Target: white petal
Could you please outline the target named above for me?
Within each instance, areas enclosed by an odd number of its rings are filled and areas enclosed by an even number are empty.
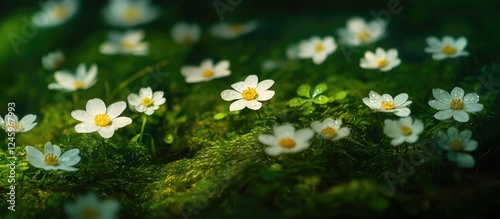
[[[399,106],[406,102],[408,99],[408,94],[404,93],[402,93],[398,95],[394,98],[394,104],[395,106]]]
[[[401,117],[405,117],[411,114],[411,110],[409,108],[405,107],[404,108],[394,109],[394,111],[395,115]]]
[[[150,87],[146,87],[148,88],[141,88],[139,91],[139,95],[141,99],[145,97],[150,98],[151,100],[153,93]]]
[[[463,110],[455,110],[453,113],[453,118],[457,121],[461,122],[465,122],[469,121],[469,115]]]
[[[90,123],[80,123],[75,126],[75,131],[78,133],[89,133],[94,132],[100,129],[100,127]]]
[[[91,116],[87,111],[81,110],[75,110],[71,112],[71,116],[75,119],[81,122],[85,122],[89,123],[94,121],[94,117]]]
[[[475,93],[470,93],[466,95],[465,95],[463,99],[464,105],[466,105],[476,103],[479,101],[479,96]]]
[[[117,128],[121,128],[128,125],[132,123],[132,120],[130,118],[126,117],[118,117],[113,119],[112,119],[110,127],[117,129]]]
[[[453,110],[451,109],[445,109],[447,110],[440,111],[434,114],[434,117],[439,120],[443,120],[451,118],[453,115]]]
[[[275,136],[272,135],[262,134],[258,136],[259,141],[263,144],[268,145],[270,146],[275,144],[276,143],[276,139]]]
[[[242,99],[238,100],[234,102],[230,105],[230,111],[236,111],[244,109],[247,105],[247,101]]]
[[[271,156],[276,156],[282,153],[283,151],[280,147],[276,146],[273,146],[265,148],[266,155],[267,154]]]
[[[311,127],[315,132],[320,133],[325,126],[322,122],[317,121],[313,121],[315,122],[311,123]]]
[[[464,96],[464,91],[463,89],[459,87],[456,87],[451,91],[451,95],[452,99],[462,99]]]
[[[250,87],[255,88],[257,87],[258,81],[258,77],[255,75],[249,75],[245,80],[244,82]]]
[[[223,90],[225,91],[221,92],[221,98],[226,101],[230,101],[238,99],[242,99],[242,95],[241,93],[234,90],[229,90],[229,89],[227,90]]]
[[[138,105],[139,103],[140,105],[141,100],[139,96],[136,94],[132,93],[128,95],[127,98],[129,105],[134,106]]]
[[[432,100],[427,103],[433,108],[439,110],[443,110],[450,109],[450,105],[437,100]]]
[[[401,137],[396,138],[391,141],[391,145],[396,146],[401,144],[404,143],[405,139],[405,138],[401,136]]]
[[[261,108],[262,107],[262,103],[258,102],[260,101],[254,100],[249,100],[251,101],[246,101],[246,107],[253,110],[257,110]]]
[[[465,112],[470,112],[470,113],[474,112],[478,112],[483,110],[483,106],[482,104],[474,103],[472,104],[464,104],[464,108],[463,110],[467,111]]]
[[[119,102],[114,103],[109,106],[106,111],[106,113],[109,117],[112,120],[120,115],[126,108],[127,104],[123,101],[119,101]]]
[[[264,80],[259,83],[258,84],[256,88],[254,89],[259,93],[267,90],[274,84],[274,80],[266,79],[268,80]]]
[[[256,99],[259,101],[266,101],[270,99],[275,95],[275,91],[269,90],[268,90],[258,93],[258,95]]]
[[[472,151],[476,150],[476,149],[478,145],[477,141],[473,140],[469,140],[471,141],[468,141],[463,149],[465,151]]]
[[[466,153],[457,153],[456,156],[457,161],[457,165],[458,167],[471,168],[475,166],[475,162],[474,158],[470,155]]]
[[[46,165],[44,161],[45,155],[38,150],[31,146],[26,146],[25,149],[27,153],[27,159],[29,163],[35,167],[39,168],[43,168]]]
[[[78,156],[79,152],[79,149],[71,149],[62,154],[58,160],[59,162],[58,164],[62,166],[72,166],[76,164],[80,161],[81,158]]]
[[[94,98],[94,99],[89,100],[86,105],[86,110],[90,116],[94,117],[98,114],[105,114],[106,112],[106,108],[105,104],[102,100],[98,98]]]
[[[113,136],[114,132],[115,129],[111,127],[103,127],[99,129],[98,132],[103,138],[111,138]]]

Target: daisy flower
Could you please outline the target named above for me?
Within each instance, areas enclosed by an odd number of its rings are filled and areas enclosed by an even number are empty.
[[[19,121],[17,116],[15,114],[11,114],[11,115],[7,114],[4,119],[0,117],[0,127],[6,131],[7,132],[23,133],[29,131],[34,128],[37,124],[37,122],[33,122],[36,120],[36,115],[30,114],[29,114],[25,116]]]
[[[381,48],[377,48],[375,52],[376,53],[374,53],[370,51],[366,51],[364,55],[364,58],[361,58],[360,63],[360,67],[366,69],[378,69],[383,72],[388,71],[397,66],[401,63],[401,61],[398,57],[398,51],[395,49],[390,49],[386,51],[388,52],[385,51]]]
[[[198,40],[200,36],[200,26],[197,24],[191,24],[183,22],[182,22],[175,24],[172,29],[172,38],[173,38],[175,42],[182,44],[190,44],[198,41]]]
[[[111,138],[116,130],[132,123],[131,119],[127,117],[117,117],[126,109],[126,104],[123,100],[112,104],[106,108],[105,103],[101,99],[95,98],[88,101],[86,105],[86,110],[75,110],[71,112],[71,116],[82,123],[75,126],[76,133],[86,133],[97,132],[104,138]]]
[[[211,59],[206,59],[201,63],[200,67],[194,66],[183,66],[180,71],[182,75],[186,77],[185,81],[188,83],[194,83],[211,80],[215,78],[219,78],[228,76],[231,72],[229,69],[230,64],[228,60],[223,60],[219,62],[214,66],[214,65]]]
[[[250,22],[242,23],[232,23],[222,22],[212,25],[210,29],[210,32],[213,36],[224,39],[232,39],[237,38],[253,31],[259,26],[257,21],[248,21]]]
[[[49,89],[54,90],[59,90],[69,92],[75,91],[79,89],[83,89],[83,90],[87,89],[92,86],[97,82],[96,78],[98,71],[97,65],[93,64],[87,72],[86,67],[83,63],[78,66],[74,75],[69,72],[63,70],[61,71],[57,71],[54,75],[57,83],[50,83],[48,86]]]
[[[314,131],[312,129],[308,128],[301,129],[297,131],[295,129],[291,124],[287,124],[280,126],[274,126],[274,135],[261,134],[258,138],[261,143],[270,146],[264,149],[266,153],[271,156],[275,156],[279,155],[283,153],[294,153],[302,151],[310,147],[311,142],[310,141],[314,135]]]
[[[464,90],[459,87],[455,87],[451,92],[451,94],[444,90],[437,88],[432,91],[434,96],[437,100],[431,100],[427,103],[435,109],[440,110],[434,114],[434,117],[439,120],[443,120],[448,119],[452,117],[457,121],[461,122],[465,122],[469,121],[469,117],[468,113],[472,113],[481,111],[483,109],[483,105],[478,103],[480,97],[475,93],[470,93],[464,96]]]
[[[150,0],[110,0],[109,4],[104,8],[103,15],[107,23],[114,26],[123,27],[131,27],[142,24],[150,22],[160,16],[160,8],[152,6]]]
[[[118,218],[119,204],[116,200],[112,199],[104,200],[100,201],[94,192],[90,192],[83,196],[79,196],[74,203],[65,203],[64,208],[66,213],[69,218],[78,219],[85,219],[89,218],[102,219],[114,219]]]
[[[159,109],[160,105],[163,105],[166,101],[166,99],[162,96],[164,95],[163,91],[157,91],[153,93],[151,87],[146,87],[148,88],[141,88],[139,91],[139,95],[138,95],[134,93],[129,94],[127,98],[130,108],[136,110],[136,111],[141,113],[143,112],[147,115],[151,115],[153,114],[155,110]]]
[[[321,64],[326,59],[328,55],[334,52],[337,48],[336,44],[333,37],[329,36],[322,39],[316,36],[312,36],[309,40],[305,40],[300,43],[298,47],[299,51],[298,56],[303,59],[312,58],[315,64]]]
[[[355,17],[348,20],[346,28],[339,29],[337,33],[338,33],[340,37],[339,41],[344,44],[351,46],[358,46],[370,44],[375,42],[379,40],[385,36],[386,22],[380,19],[376,19],[371,21],[367,23],[363,18]]]
[[[148,54],[149,46],[148,42],[142,42],[143,38],[144,38],[145,34],[142,30],[137,30],[133,31],[127,31],[123,33],[115,32],[110,32],[108,36],[109,40],[106,42],[100,45],[100,52],[104,54],[129,54],[136,55],[140,56]]]
[[[391,95],[387,94],[380,95],[374,91],[370,91],[368,99],[367,97],[363,98],[363,102],[373,110],[381,112],[386,112],[393,113],[400,117],[405,117],[410,115],[411,111],[407,106],[413,102],[408,100],[408,96],[406,93],[402,93],[394,97],[394,100]]]
[[[444,150],[448,151],[447,156],[449,160],[457,165],[458,167],[471,168],[475,165],[475,160],[471,155],[467,153],[473,151],[477,148],[478,144],[476,140],[471,140],[472,132],[469,130],[465,130],[459,133],[458,129],[454,127],[449,127],[446,134],[442,132],[438,132],[439,139],[438,143],[440,147]]]
[[[338,140],[347,136],[350,134],[350,128],[346,127],[341,128],[342,124],[342,120],[338,119],[339,120],[335,120],[331,118],[326,118],[323,122],[317,121],[313,121],[315,122],[311,123],[311,128],[317,133],[318,133],[321,138],[334,141]]]
[[[63,53],[60,51],[57,51],[49,53],[48,54],[42,57],[42,64],[45,69],[50,71],[53,70],[58,69],[62,66],[65,61],[65,57]]]
[[[79,154],[79,149],[72,149],[67,151],[61,155],[61,151],[60,147],[56,145],[52,145],[52,142],[47,142],[44,147],[44,153],[43,153],[31,146],[26,146],[25,149],[27,153],[27,159],[29,163],[35,167],[39,168],[43,168],[45,170],[59,170],[75,171],[79,169],[72,167],[78,163],[81,158],[78,154]]]
[[[37,12],[33,15],[32,20],[33,24],[41,28],[57,26],[65,22],[75,15],[78,9],[79,5],[79,0],[65,0],[63,1],[47,1],[41,4],[42,10]]]
[[[262,81],[258,84],[258,77],[255,75],[250,75],[244,81],[235,83],[230,86],[235,90],[224,90],[221,94],[221,98],[226,101],[230,101],[237,100],[230,105],[230,111],[235,111],[244,109],[246,107],[253,110],[257,110],[261,108],[263,104],[258,101],[266,101],[270,99],[274,96],[275,92],[271,90],[267,90],[274,84],[274,81],[269,79]]]
[[[391,142],[391,145],[396,146],[401,144],[405,142],[411,143],[415,143],[418,139],[419,135],[423,132],[424,126],[423,121],[416,119],[414,120],[410,117],[405,117],[398,120],[391,120],[387,119],[384,121],[384,125],[383,130],[384,134],[393,139]]]
[[[465,37],[461,37],[456,40],[449,36],[444,36],[441,42],[437,37],[428,37],[426,40],[429,47],[425,48],[425,52],[433,54],[432,57],[435,60],[441,60],[447,58],[453,58],[463,56],[468,56],[468,52],[463,51],[467,44],[467,40]]]

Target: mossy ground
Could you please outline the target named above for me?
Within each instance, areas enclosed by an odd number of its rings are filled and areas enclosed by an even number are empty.
[[[243,20],[258,18],[262,26],[256,32],[235,40],[224,41],[209,36],[205,27],[218,20],[212,4],[199,2],[201,9],[188,8],[186,3],[174,3],[164,7],[161,19],[143,27],[151,47],[150,55],[145,57],[121,56],[107,56],[98,53],[98,47],[106,38],[108,27],[96,16],[84,17],[84,11],[64,26],[49,30],[40,30],[15,52],[8,42],[2,42],[0,56],[2,73],[0,107],[1,116],[6,114],[7,102],[15,102],[18,115],[36,114],[38,125],[30,132],[16,135],[16,212],[7,212],[7,201],[0,204],[2,218],[64,218],[63,204],[74,200],[77,195],[93,190],[102,198],[114,198],[120,202],[120,218],[251,218],[348,217],[400,218],[404,216],[480,218],[500,204],[498,160],[500,149],[497,138],[499,123],[497,90],[489,89],[479,78],[499,80],[500,75],[498,50],[500,34],[493,24],[494,13],[488,5],[478,6],[485,11],[473,21],[459,16],[469,10],[463,3],[404,2],[404,11],[392,17],[387,37],[376,44],[362,48],[347,58],[340,48],[321,65],[315,65],[309,60],[296,60],[277,70],[263,71],[260,64],[266,60],[285,60],[286,47],[314,35],[336,35],[335,30],[344,26],[348,17],[361,16],[371,20],[369,10],[383,10],[387,1],[371,2],[359,7],[348,6],[342,11],[333,3],[319,3],[299,15],[291,13],[298,3],[285,4],[283,11],[271,10],[280,4],[257,1],[244,1],[224,19]],[[98,97],[108,104],[125,99],[129,93],[145,86],[166,92],[167,104],[148,118],[144,142],[136,142],[141,126],[141,115],[127,110],[124,114],[135,122],[120,130],[105,144],[98,134],[78,134],[73,130],[77,122],[69,115],[72,110],[83,109],[87,100]],[[298,128],[308,127],[313,122],[327,117],[340,118],[352,132],[348,138],[333,142],[314,139],[310,148],[302,153],[268,157],[257,139],[258,134],[271,133],[272,125],[289,123]],[[391,115],[373,112],[361,102],[370,90],[388,94],[408,93],[412,102],[412,116],[425,122],[425,130],[417,143],[393,147],[382,131],[384,118],[397,118]],[[63,49],[67,58],[64,68],[73,71],[79,63],[99,65],[98,83],[87,90],[78,92],[77,100],[70,94],[47,90],[47,84],[53,81],[53,73],[42,69],[40,57],[53,49]],[[432,88],[452,89],[455,85],[480,95],[484,110],[471,116],[470,122],[438,121],[433,118],[434,111],[426,102],[432,98]],[[260,79],[274,79],[276,95],[257,113],[248,109],[228,114],[229,103],[220,99],[220,92],[251,74],[257,74]],[[480,147],[472,153],[477,162],[473,169],[458,169],[442,155],[433,140],[438,132],[451,126],[471,130]],[[75,166],[80,169],[75,172],[41,170],[31,166],[26,162],[24,147],[29,144],[41,150],[46,141],[61,146],[63,152],[78,147],[82,160]],[[424,51],[426,36],[445,34],[468,37],[470,57],[433,61]],[[178,69],[185,64],[196,65],[208,57],[218,60],[230,59],[232,74],[228,77],[196,84],[186,84]],[[288,101],[297,96],[296,91],[301,84],[317,85],[321,83],[328,85],[325,96],[332,96],[341,91],[348,92],[345,98],[321,105],[315,105],[315,111],[306,115],[298,108],[288,107]],[[399,49],[402,65],[386,73],[361,69],[357,63],[363,52],[378,47]],[[190,18],[201,23],[205,29],[201,41],[192,46],[183,46],[173,43],[169,29],[174,22]],[[30,16],[37,7],[31,5],[9,13],[1,20],[0,33],[4,36],[10,33],[22,34],[22,18]],[[4,145],[1,149],[1,176],[8,175],[7,149]],[[140,71],[146,73],[122,88],[121,83]],[[9,185],[4,177],[0,184],[0,190],[5,200]],[[204,9],[211,12],[189,16],[183,13],[192,13]],[[449,9],[446,14],[440,14],[443,7]],[[152,144],[157,154],[152,156]],[[89,5],[81,11],[93,9]]]

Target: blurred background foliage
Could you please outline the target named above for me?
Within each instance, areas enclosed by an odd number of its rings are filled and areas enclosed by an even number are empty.
[[[38,124],[32,131],[17,135],[18,183],[16,213],[7,215],[7,203],[2,201],[0,213],[8,218],[64,218],[62,206],[80,194],[93,190],[103,198],[112,197],[120,201],[120,218],[238,218],[360,217],[400,218],[405,216],[432,218],[450,217],[463,218],[482,218],[500,204],[500,186],[498,130],[499,124],[497,90],[488,89],[478,78],[500,80],[500,58],[498,54],[500,33],[496,1],[399,1],[403,11],[391,15],[387,38],[358,50],[347,59],[340,48],[321,65],[315,65],[309,60],[299,60],[278,70],[262,71],[261,64],[266,60],[284,60],[287,46],[314,35],[337,37],[336,32],[351,17],[360,16],[371,21],[373,14],[386,9],[388,1],[277,1],[245,0],[223,14],[225,21],[259,20],[260,26],[257,31],[236,40],[221,40],[208,35],[207,26],[220,21],[212,1],[152,1],[163,8],[161,18],[141,27],[146,33],[145,40],[151,44],[150,55],[143,57],[101,55],[97,47],[105,41],[108,30],[121,30],[108,26],[101,19],[101,9],[108,2],[83,2],[77,15],[62,26],[49,29],[33,29],[33,35],[23,33],[24,23],[40,7],[35,1],[2,1],[0,9],[0,94],[0,115],[5,116],[8,102],[15,102],[17,115],[36,114]],[[140,117],[127,109],[124,114],[135,120],[131,125],[117,131],[108,144],[103,147],[100,136],[93,134],[81,135],[73,131],[77,122],[70,115],[71,110],[83,109],[87,100],[98,96],[109,105],[146,86],[166,92],[167,104],[149,118],[146,132],[151,136],[140,143],[135,137],[140,131]],[[349,138],[335,142],[325,142],[314,138],[311,148],[302,153],[269,158],[256,138],[260,133],[270,133],[274,124],[292,123],[297,128],[307,127],[312,122],[326,117],[341,118],[352,133]],[[360,101],[371,90],[391,94],[408,93],[412,101],[412,116],[423,120],[426,128],[419,143],[406,145],[400,150],[390,146],[389,140],[382,132],[383,120],[390,115],[372,112]],[[66,54],[64,68],[73,71],[79,63],[99,66],[98,83],[86,91],[78,91],[79,101],[74,103],[70,94],[46,89],[47,85],[54,81],[53,74],[41,67],[41,56],[58,48]],[[426,104],[432,97],[431,88],[451,90],[455,85],[479,94],[486,110],[472,116],[468,123],[435,120],[432,116],[435,111]],[[263,120],[254,111],[244,110],[239,113],[227,113],[229,104],[220,98],[220,92],[251,74],[258,74],[260,79],[274,79],[276,95],[260,110]],[[476,167],[472,169],[459,169],[447,161],[432,142],[437,132],[451,126],[471,130],[480,147],[474,152]],[[63,149],[79,148],[81,158],[77,172],[47,172],[30,166],[25,159],[24,145],[32,145],[39,149],[49,140]],[[186,84],[178,69],[185,64],[198,65],[204,58],[230,59],[232,74],[228,77],[197,84]],[[470,57],[436,61],[424,52],[425,38],[431,36],[466,36]],[[361,69],[358,60],[367,51],[377,47],[398,49],[403,64],[386,73]],[[314,104],[315,110],[307,115],[298,107],[288,107],[289,101],[298,97],[297,90],[303,83],[313,87],[323,83],[329,88],[322,94],[330,98],[345,92],[345,97],[326,103]],[[177,45],[170,37],[171,26],[179,21],[198,22],[203,28],[201,41],[191,46]],[[150,65],[151,71],[113,96],[109,95],[121,82]],[[0,175],[7,176],[6,149],[2,140]],[[27,39],[15,48],[7,37],[15,33]],[[8,185],[3,178],[0,187],[4,198]],[[157,149],[156,157],[151,156],[151,144]],[[424,163],[413,162],[411,156]]]

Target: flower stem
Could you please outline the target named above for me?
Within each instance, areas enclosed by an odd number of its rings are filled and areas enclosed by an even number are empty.
[[[105,138],[101,138],[103,139],[102,144],[103,147],[105,147],[107,143],[107,139]]]
[[[147,116],[144,114],[142,117],[143,121],[142,122],[141,130],[139,140],[142,144],[142,140],[144,133],[144,131],[147,120]]]
[[[39,181],[43,181],[44,180],[46,176],[48,171],[44,171],[44,174],[41,180]]]
[[[259,119],[263,119],[259,111],[260,110],[256,110],[257,114],[259,118]]]
[[[157,68],[162,67],[168,64],[168,62],[167,60],[163,60],[161,61],[155,65],[145,67],[128,78],[120,83],[116,88],[109,96],[109,100],[111,100],[113,99],[115,95],[117,95],[119,91],[126,87],[131,83],[142,76],[147,74],[153,71],[159,69]]]

